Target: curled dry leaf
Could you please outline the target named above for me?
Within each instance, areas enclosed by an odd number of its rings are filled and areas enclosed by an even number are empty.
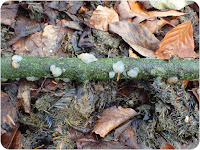
[[[177,27],[170,31],[166,34],[163,40],[160,44],[160,48],[156,51],[156,54],[157,58],[164,59],[168,59],[173,55],[177,55],[181,58],[190,57],[190,58],[194,58],[198,57],[194,50],[194,45],[193,30],[192,26],[191,21],[187,21],[177,26]]]
[[[121,36],[133,49],[142,55],[146,57],[155,58],[155,52],[159,47],[159,45],[160,41],[145,27],[137,23],[131,22],[118,22],[114,23],[110,23],[109,26],[109,30]]]
[[[99,5],[95,11],[93,13],[91,17],[91,19],[89,19],[90,23],[94,28],[105,31],[108,31],[108,23],[115,22],[119,21],[119,17],[118,15],[113,8],[110,8]]]
[[[121,106],[119,107],[113,106],[115,107],[112,107],[105,109],[101,115],[101,118],[95,123],[94,128],[92,132],[96,132],[95,133],[100,135],[101,137],[105,137],[107,134],[108,133],[115,128],[124,122],[133,117],[138,113],[134,110],[130,108],[122,108]]]

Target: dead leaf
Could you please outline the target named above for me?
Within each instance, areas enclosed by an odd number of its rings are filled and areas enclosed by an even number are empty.
[[[131,125],[132,121],[131,119],[130,121],[129,121],[126,123],[115,129],[114,136],[116,138],[118,138],[122,133],[123,132]]]
[[[16,148],[20,148],[21,146],[21,141],[20,143],[21,139],[21,134],[18,130],[19,126],[19,124],[18,124],[15,126],[9,131],[1,135],[1,143],[3,146],[4,147],[8,149],[11,148],[15,149]],[[18,143],[15,142],[18,141]]]
[[[16,122],[17,122],[18,118],[16,107],[15,107],[9,98],[9,97],[6,93],[2,92],[1,93],[1,125],[5,123],[10,127],[12,127],[10,128],[14,127]],[[7,131],[2,128],[1,132],[2,134],[6,132]]]
[[[137,113],[136,111],[130,108],[122,108],[121,106],[117,107],[115,106],[113,107],[112,107],[105,109],[101,115],[101,118],[95,123],[94,128],[92,132],[96,132],[95,133],[100,135],[101,137],[105,137],[109,132],[118,126],[122,123],[135,116]]]
[[[7,5],[2,5],[1,8],[1,23],[7,25],[13,25],[14,21],[15,23],[15,18],[17,14],[18,10],[19,4],[11,4]]]
[[[133,148],[134,149],[138,149],[137,140],[136,136],[131,128],[132,127],[128,127],[124,132],[125,133],[121,134],[119,138],[118,138],[120,142],[129,147]]]
[[[133,54],[133,50],[130,46],[129,51],[129,57],[134,58],[141,58],[139,56],[134,53]]]
[[[41,31],[43,28],[43,24],[38,23],[35,21],[23,16],[20,16],[17,21],[14,30],[15,28],[15,33],[16,35],[10,39],[9,38],[8,45],[11,45],[17,42],[20,38],[25,37],[31,34]]]
[[[68,30],[68,28],[63,28],[62,25],[62,21],[59,21],[56,26],[50,25],[46,25],[43,31],[44,32],[37,32],[27,37],[23,38],[21,38],[18,42],[13,45],[13,49],[14,49],[16,54],[18,54],[22,56],[35,56],[48,57],[52,56],[57,57],[58,54],[61,55],[58,51],[60,48],[65,35]]]
[[[169,10],[167,11],[148,11],[148,14],[151,16],[160,17],[175,16],[180,16],[188,14],[186,13],[185,13],[173,10]]]
[[[200,89],[198,88],[192,88],[192,91],[195,96],[199,102],[199,93],[197,91]]]
[[[153,20],[149,21],[151,20],[146,20],[140,23],[140,25],[142,25],[146,27],[146,29],[147,27],[149,31],[154,34],[154,33],[160,29],[166,24],[168,23],[166,20],[162,19],[155,19],[157,20]]]
[[[160,149],[175,149],[174,146],[173,146],[169,143],[168,143],[163,140],[162,139],[162,143]]]
[[[121,36],[132,48],[140,54],[146,57],[155,58],[155,52],[159,47],[159,45],[160,41],[145,27],[137,23],[131,22],[116,22],[114,23],[109,23],[109,30]]]
[[[116,3],[115,1],[115,6],[114,7],[117,12],[118,13],[120,17],[120,21],[124,20],[131,19],[134,17],[136,17],[136,14],[135,14],[131,11],[129,6],[127,2],[128,1],[117,1]]]
[[[194,50],[194,45],[193,30],[192,26],[191,21],[187,21],[177,26],[177,27],[170,31],[166,34],[163,40],[160,44],[160,48],[156,51],[156,54],[157,58],[164,59],[168,59],[173,55],[177,55],[181,58],[190,57],[190,58],[194,58],[198,57]]]
[[[91,19],[89,19],[89,21],[92,27],[93,27],[100,30],[107,31],[108,31],[108,24],[112,22],[115,22],[119,21],[119,17],[118,15],[113,8],[103,7],[105,6],[98,5],[97,9],[94,11],[91,17]]]

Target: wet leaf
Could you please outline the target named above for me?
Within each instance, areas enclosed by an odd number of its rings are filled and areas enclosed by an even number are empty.
[[[93,27],[100,30],[107,31],[108,31],[108,24],[112,22],[116,22],[119,21],[119,17],[118,15],[113,8],[110,8],[99,5],[95,11],[93,13],[91,17],[91,19],[89,19],[90,23],[92,26]]]
[[[121,36],[133,49],[142,55],[146,57],[155,58],[155,52],[159,47],[159,45],[160,41],[145,27],[137,23],[131,22],[118,22],[114,23],[110,23],[109,26],[109,30]]]
[[[173,55],[177,55],[181,58],[189,57],[191,58],[195,58],[198,56],[194,51],[194,45],[193,30],[192,25],[190,20],[179,25],[175,28],[167,33],[164,38],[162,42],[160,43],[160,47],[156,52],[156,54],[157,58],[164,59],[168,59]]]
[[[1,8],[1,23],[7,25],[13,25],[13,24],[15,20],[16,15],[17,15],[19,4],[10,4],[8,5],[2,5]]]
[[[119,107],[113,106],[115,107],[112,107],[105,109],[101,115],[101,118],[95,123],[94,128],[92,132],[96,132],[95,133],[100,135],[101,137],[105,137],[110,131],[114,129],[121,124],[131,118],[138,114],[136,112],[136,111],[130,108],[122,108],[121,106]]]

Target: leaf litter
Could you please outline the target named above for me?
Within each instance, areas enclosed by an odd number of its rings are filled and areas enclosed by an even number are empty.
[[[12,100],[17,101],[17,94],[20,99],[27,99],[21,104],[14,103],[20,111],[19,118],[10,116],[12,119],[20,121],[20,129],[22,137],[18,137],[19,144],[13,144],[13,148],[21,148],[15,145],[22,145],[26,148],[92,148],[115,149],[120,148],[124,149],[135,148],[169,148],[164,146],[162,138],[166,139],[167,143],[176,148],[183,147],[195,147],[198,140],[198,109],[197,104],[198,92],[198,88],[196,84],[192,84],[189,88],[184,88],[183,83],[170,85],[161,79],[147,80],[143,81],[139,80],[120,80],[117,82],[112,80],[98,81],[90,81],[87,83],[80,83],[76,81],[63,82],[63,80],[42,78],[36,81],[26,83],[23,78],[18,81],[11,81],[3,82],[2,87],[3,92],[7,93]],[[3,45],[9,44],[7,40],[11,40],[9,48],[13,54],[19,54],[25,56],[62,57],[75,57],[82,53],[90,53],[94,55],[98,58],[115,57],[134,57],[138,58],[145,57],[156,58],[156,53],[160,48],[165,54],[167,50],[162,48],[162,43],[165,39],[166,33],[174,28],[184,22],[184,17],[191,20],[190,9],[195,7],[187,6],[180,11],[168,10],[155,10],[148,2],[132,1],[110,2],[98,1],[100,2],[60,2],[36,2],[6,3],[6,8],[12,7],[12,4],[20,5],[20,9],[13,9],[14,13],[12,15],[3,26]],[[197,46],[198,40],[195,40],[195,46],[188,44],[193,50],[186,52],[184,57],[196,56]],[[195,39],[198,34],[198,23],[193,20],[189,28],[193,27]],[[6,46],[2,46],[3,57],[9,55]],[[173,51],[173,55],[161,57],[165,59],[178,55]],[[9,123],[5,128],[14,125],[5,119],[4,124]],[[76,134],[73,138],[69,135],[72,129]],[[6,117],[8,119],[6,110],[2,110]],[[23,140],[27,137],[33,137],[28,140]],[[23,90],[27,95],[20,94]],[[193,16],[198,20],[198,14]],[[196,9],[191,13],[197,13]],[[9,37],[15,33],[15,37]],[[189,31],[191,40],[193,37]],[[81,13],[80,8],[84,8]],[[19,14],[15,14],[17,10]],[[23,107],[27,104],[27,108]],[[29,116],[26,112],[30,112]],[[26,126],[22,130],[22,126]],[[128,27],[126,32],[125,27]]]

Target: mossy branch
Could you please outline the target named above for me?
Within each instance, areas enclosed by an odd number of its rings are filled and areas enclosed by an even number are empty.
[[[112,65],[118,61],[122,61],[124,64],[126,72],[135,67],[139,68],[139,72],[136,78],[139,79],[144,79],[151,78],[159,76],[165,78],[174,77],[178,77],[179,80],[188,80],[199,79],[199,60],[197,59],[189,60],[191,59],[186,59],[182,60],[178,59],[167,60],[155,59],[147,59],[143,58],[139,59],[129,58],[100,58],[98,61],[87,64],[77,58],[50,58],[38,57],[24,56],[20,63],[20,67],[16,69],[16,68],[12,67],[12,58],[10,57],[1,59],[1,78],[9,79],[29,77],[31,76],[38,77],[53,77],[50,70],[50,66],[53,65],[62,69],[62,75],[58,78],[68,78],[72,80],[82,81],[95,79],[109,79],[109,72],[113,70]],[[132,78],[124,74],[121,74],[119,79]],[[114,79],[118,78],[116,73]]]

